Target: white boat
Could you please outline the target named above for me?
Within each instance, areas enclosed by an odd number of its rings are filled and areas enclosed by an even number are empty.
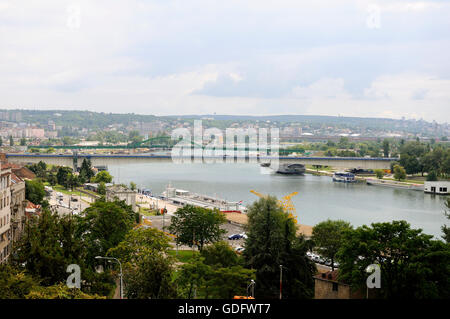
[[[345,172],[335,172],[332,178],[334,182],[343,182],[347,183],[356,182],[355,176],[353,173]]]

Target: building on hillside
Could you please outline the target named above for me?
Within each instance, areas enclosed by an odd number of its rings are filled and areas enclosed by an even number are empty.
[[[2,166],[0,170],[0,263],[5,262],[8,258],[11,251],[10,247],[11,233],[11,211],[10,207],[11,191],[10,189],[11,185],[11,169],[7,167]]]
[[[364,294],[360,291],[354,292],[351,286],[338,280],[338,270],[335,270],[317,274],[314,277],[315,286],[314,297],[316,299],[360,299],[365,298]]]
[[[443,195],[447,195],[450,194],[450,181],[426,181],[424,187],[424,192],[427,193]]]
[[[25,227],[26,221],[25,210],[27,203],[25,196],[25,184],[24,180],[12,173],[11,176],[11,228],[12,233],[11,236],[12,243],[17,242],[20,238],[22,234]]]
[[[129,189],[130,188],[125,187],[122,185],[114,185],[106,188],[106,200],[109,201],[114,201],[114,199],[123,200],[126,204],[131,206],[134,212],[137,210],[136,205],[136,196],[137,192]]]

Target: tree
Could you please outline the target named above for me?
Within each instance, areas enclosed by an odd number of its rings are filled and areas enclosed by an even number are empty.
[[[14,146],[14,141],[12,136],[10,134],[9,141],[10,146]]]
[[[20,143],[21,146],[26,146],[26,139],[25,138],[21,138]]]
[[[68,167],[64,167],[62,166],[58,168],[57,175],[56,174],[58,184],[64,186],[65,188],[68,184],[69,177],[72,173],[72,169]]]
[[[438,179],[437,177],[437,173],[435,171],[431,171],[427,176],[426,180],[429,181],[437,181]]]
[[[85,158],[82,163],[80,170],[80,177],[81,175],[83,179],[88,181],[95,175],[92,169],[92,165],[90,159],[87,159]]]
[[[79,217],[77,232],[77,236],[83,240],[87,248],[87,260],[91,266],[96,256],[105,256],[110,249],[115,247],[124,240],[126,235],[132,228],[135,222],[135,215],[130,206],[128,206],[118,201],[111,202],[97,201],[84,211],[84,217]]]
[[[130,183],[130,189],[134,191],[134,189],[135,191],[137,186],[136,183],[132,182],[131,182]]]
[[[141,142],[143,139],[142,135],[141,137],[138,131],[130,131],[129,134],[129,141],[133,144],[135,144]]]
[[[178,244],[184,244],[191,247],[195,244],[201,252],[205,244],[212,243],[220,240],[226,231],[219,227],[227,220],[220,211],[187,205],[177,210],[171,220],[171,225],[167,228],[171,233],[177,236],[176,240]]]
[[[20,241],[13,257],[14,264],[24,264],[27,271],[32,275],[42,279],[43,286],[49,286],[66,280],[67,276],[66,267],[71,264],[77,264],[83,267],[84,263],[84,255],[83,245],[79,238],[75,236],[75,224],[69,216],[61,217],[44,209],[40,216],[31,219],[26,225],[23,237]]]
[[[109,173],[108,171],[101,171],[95,176],[94,181],[96,183],[102,183],[100,182],[107,183],[111,183],[113,178]]]
[[[258,298],[276,298],[279,293],[279,265],[283,265],[286,271],[287,278],[284,282],[284,290],[287,298],[311,298],[313,294],[313,275],[315,271],[315,266],[306,256],[308,245],[304,238],[296,236],[297,227],[293,220],[279,205],[275,197],[262,198],[250,206],[248,212],[248,223],[246,228],[248,237],[245,241],[245,249],[243,254],[246,266],[256,270],[256,280],[258,284]]]
[[[378,179],[382,179],[384,175],[384,174],[383,170],[379,169],[378,169],[376,170],[375,171],[376,176]]]
[[[167,253],[170,246],[168,237],[165,233],[154,228],[147,229],[138,229],[132,230],[126,235],[124,240],[115,247],[108,251],[108,255],[119,258],[124,266],[124,278],[126,289],[126,294],[128,298],[170,298],[176,296],[176,291],[171,281],[174,261]]]
[[[25,180],[25,198],[35,204],[42,204],[44,200],[45,195],[45,191],[43,183],[38,180]]]
[[[190,299],[197,295],[197,290],[198,292],[202,291],[206,297],[207,293],[207,285],[206,283],[209,279],[212,273],[212,268],[204,263],[204,258],[197,255],[193,258],[187,263],[181,265],[178,276],[176,280],[176,283],[178,287],[178,293],[180,298]]]
[[[172,281],[172,275],[174,271],[173,266],[174,262],[171,256],[168,256],[158,252],[152,252],[143,256],[143,258],[139,260],[135,268],[126,268],[124,276],[125,292],[126,297],[130,299],[168,299],[176,297],[176,289]]]
[[[406,173],[405,169],[401,166],[400,165],[396,165],[395,167],[394,165],[394,178],[400,181],[401,180],[406,178]]]
[[[366,291],[366,280],[368,275],[365,270],[370,265],[376,263],[380,265],[381,275],[381,288],[377,290],[377,296],[384,298],[450,298],[450,270],[448,266],[450,261],[450,249],[448,245],[436,240],[432,240],[432,236],[423,234],[421,229],[411,229],[409,224],[405,221],[394,221],[390,223],[374,223],[369,227],[365,225],[346,233],[344,241],[338,255],[340,266],[339,280],[351,284],[354,290],[362,289]]]
[[[86,293],[79,289],[74,289],[70,288],[64,283],[59,283],[59,284],[47,287],[37,287],[32,290],[27,296],[26,294],[26,299],[105,299],[105,297],[95,294],[93,295]]]
[[[24,299],[29,294],[33,287],[37,285],[38,281],[30,275],[24,271],[10,265],[4,264],[0,264],[0,299]]]
[[[389,140],[385,139],[384,139],[382,144],[384,157],[389,157],[390,145]]]
[[[3,141],[1,136],[0,139],[0,146],[3,146]]]
[[[448,227],[445,225],[441,228],[444,234],[443,236],[444,240],[446,240],[447,243],[450,243],[450,227]],[[447,198],[446,202],[445,203],[446,209],[445,214],[448,219],[450,219],[450,198]]]
[[[317,249],[322,256],[332,261],[332,270],[334,270],[334,262],[336,258],[336,255],[343,242],[343,237],[345,232],[351,230],[352,226],[349,223],[342,220],[329,220],[321,222],[314,226],[312,235],[312,239]]]
[[[233,250],[225,241],[220,241],[206,247],[202,250],[201,255],[205,259],[205,264],[213,266],[224,267],[228,267],[238,265],[239,262],[237,254]]]
[[[105,195],[106,193],[106,186],[104,182],[100,182],[98,186],[97,192],[101,195]]]
[[[150,228],[146,229],[138,228],[139,229],[134,229],[127,233],[123,241],[120,242],[116,247],[112,248],[108,251],[108,256],[112,256],[120,259],[124,263],[135,264],[147,254],[154,252],[161,252],[166,254],[171,246],[169,245],[170,240],[168,236],[163,232],[155,228]]]

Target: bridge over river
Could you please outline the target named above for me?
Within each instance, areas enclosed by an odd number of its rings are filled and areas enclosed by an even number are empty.
[[[140,154],[116,154],[112,155],[94,154],[50,154],[10,153],[6,155],[8,162],[25,164],[36,163],[43,160],[46,164],[79,167],[84,159],[90,159],[93,166],[123,165],[158,161],[162,162],[167,161],[174,161],[170,155]],[[350,169],[354,168],[365,169],[389,169],[391,161],[397,161],[398,158],[335,157],[307,157],[285,156],[278,156],[279,163],[297,163],[307,165],[314,165],[329,166],[340,169]],[[276,161],[277,157],[262,156],[258,158],[238,157],[231,158],[229,157],[203,157],[203,162],[254,162],[263,163]],[[198,161],[187,157],[182,158],[183,162]],[[176,160],[180,161],[180,157]]]

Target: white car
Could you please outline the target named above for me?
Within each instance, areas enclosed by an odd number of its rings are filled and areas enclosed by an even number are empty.
[[[237,247],[235,250],[236,253],[242,253],[245,249],[242,247]]]
[[[245,234],[247,233],[243,233],[241,234],[240,234],[243,239],[247,239],[249,237]]]

